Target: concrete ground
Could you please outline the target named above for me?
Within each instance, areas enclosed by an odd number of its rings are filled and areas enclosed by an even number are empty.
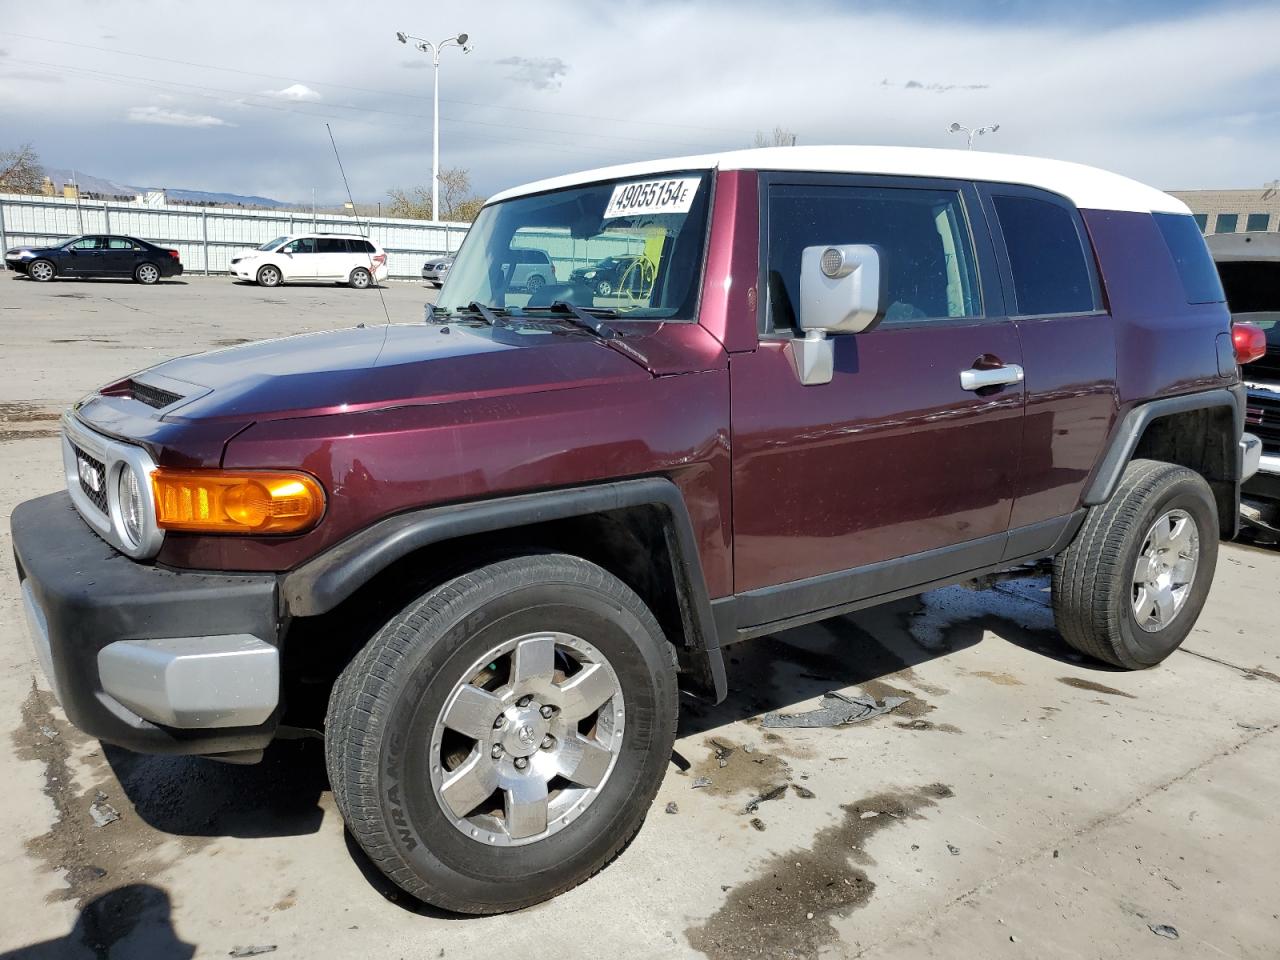
[[[136,756],[88,740],[69,727],[38,676],[9,563],[0,564],[0,726],[10,737],[0,761],[0,957],[225,957],[238,947],[274,947],[278,957],[389,957],[653,958],[838,957],[913,958],[1276,957],[1280,885],[1280,633],[1276,632],[1280,551],[1227,544],[1206,610],[1184,648],[1156,670],[1118,673],[1073,655],[1054,633],[1045,580],[1031,576],[982,593],[955,588],[741,645],[730,653],[731,698],[714,709],[685,702],[677,751],[648,821],[628,849],[595,879],[556,900],[515,915],[474,919],[439,914],[396,892],[344,834],[314,742],[280,743],[258,767]],[[112,282],[34,284],[0,276],[0,511],[60,485],[53,416],[96,385],[168,356],[245,339],[384,320],[377,294],[330,287],[253,288],[215,279],[146,288]],[[765,730],[763,713],[806,710],[830,690],[910,697],[894,714],[837,730]],[[395,283],[383,291],[393,319],[420,320],[424,289]],[[785,783],[789,789],[746,814],[747,801]],[[8,556],[8,523],[0,531],[0,557]]]

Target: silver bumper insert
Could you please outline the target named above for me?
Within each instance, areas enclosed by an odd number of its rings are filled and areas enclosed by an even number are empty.
[[[1255,435],[1248,433],[1244,433],[1240,441],[1241,461],[1241,482],[1246,481],[1259,471],[1264,459],[1280,461],[1280,457],[1263,457],[1263,453],[1261,440]],[[1280,472],[1280,462],[1276,467],[1266,472]]]
[[[28,630],[42,670],[47,681],[52,688],[55,695],[60,698],[53,668],[49,632],[46,617],[35,597],[29,582],[24,580],[21,586],[22,597]]]
[[[146,720],[177,728],[221,728],[259,725],[267,720],[278,705],[280,683],[279,650],[258,638],[246,634],[115,641],[98,653],[99,675],[103,691]]]

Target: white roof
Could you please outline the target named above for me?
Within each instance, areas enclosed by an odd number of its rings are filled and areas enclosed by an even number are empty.
[[[1042,158],[967,150],[876,146],[799,146],[752,149],[618,165],[544,180],[509,189],[491,197],[489,202],[599,181],[647,176],[681,170],[713,169],[726,170],[748,169],[932,177],[1007,183],[1041,188],[1068,197],[1078,208],[1143,212],[1191,213],[1186,204],[1168,194],[1134,180],[1090,166]]]

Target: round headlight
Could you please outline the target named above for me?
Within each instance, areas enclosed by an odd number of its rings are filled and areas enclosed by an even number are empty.
[[[118,494],[119,512],[123,535],[132,546],[138,546],[142,539],[144,502],[140,479],[135,469],[127,464],[122,467],[118,482]]]

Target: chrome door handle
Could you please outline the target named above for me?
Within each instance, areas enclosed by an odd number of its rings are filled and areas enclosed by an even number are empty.
[[[972,391],[988,387],[1019,383],[1023,381],[1025,377],[1024,369],[1018,364],[1008,364],[1003,366],[987,369],[974,368],[961,371],[959,375],[962,389]]]

